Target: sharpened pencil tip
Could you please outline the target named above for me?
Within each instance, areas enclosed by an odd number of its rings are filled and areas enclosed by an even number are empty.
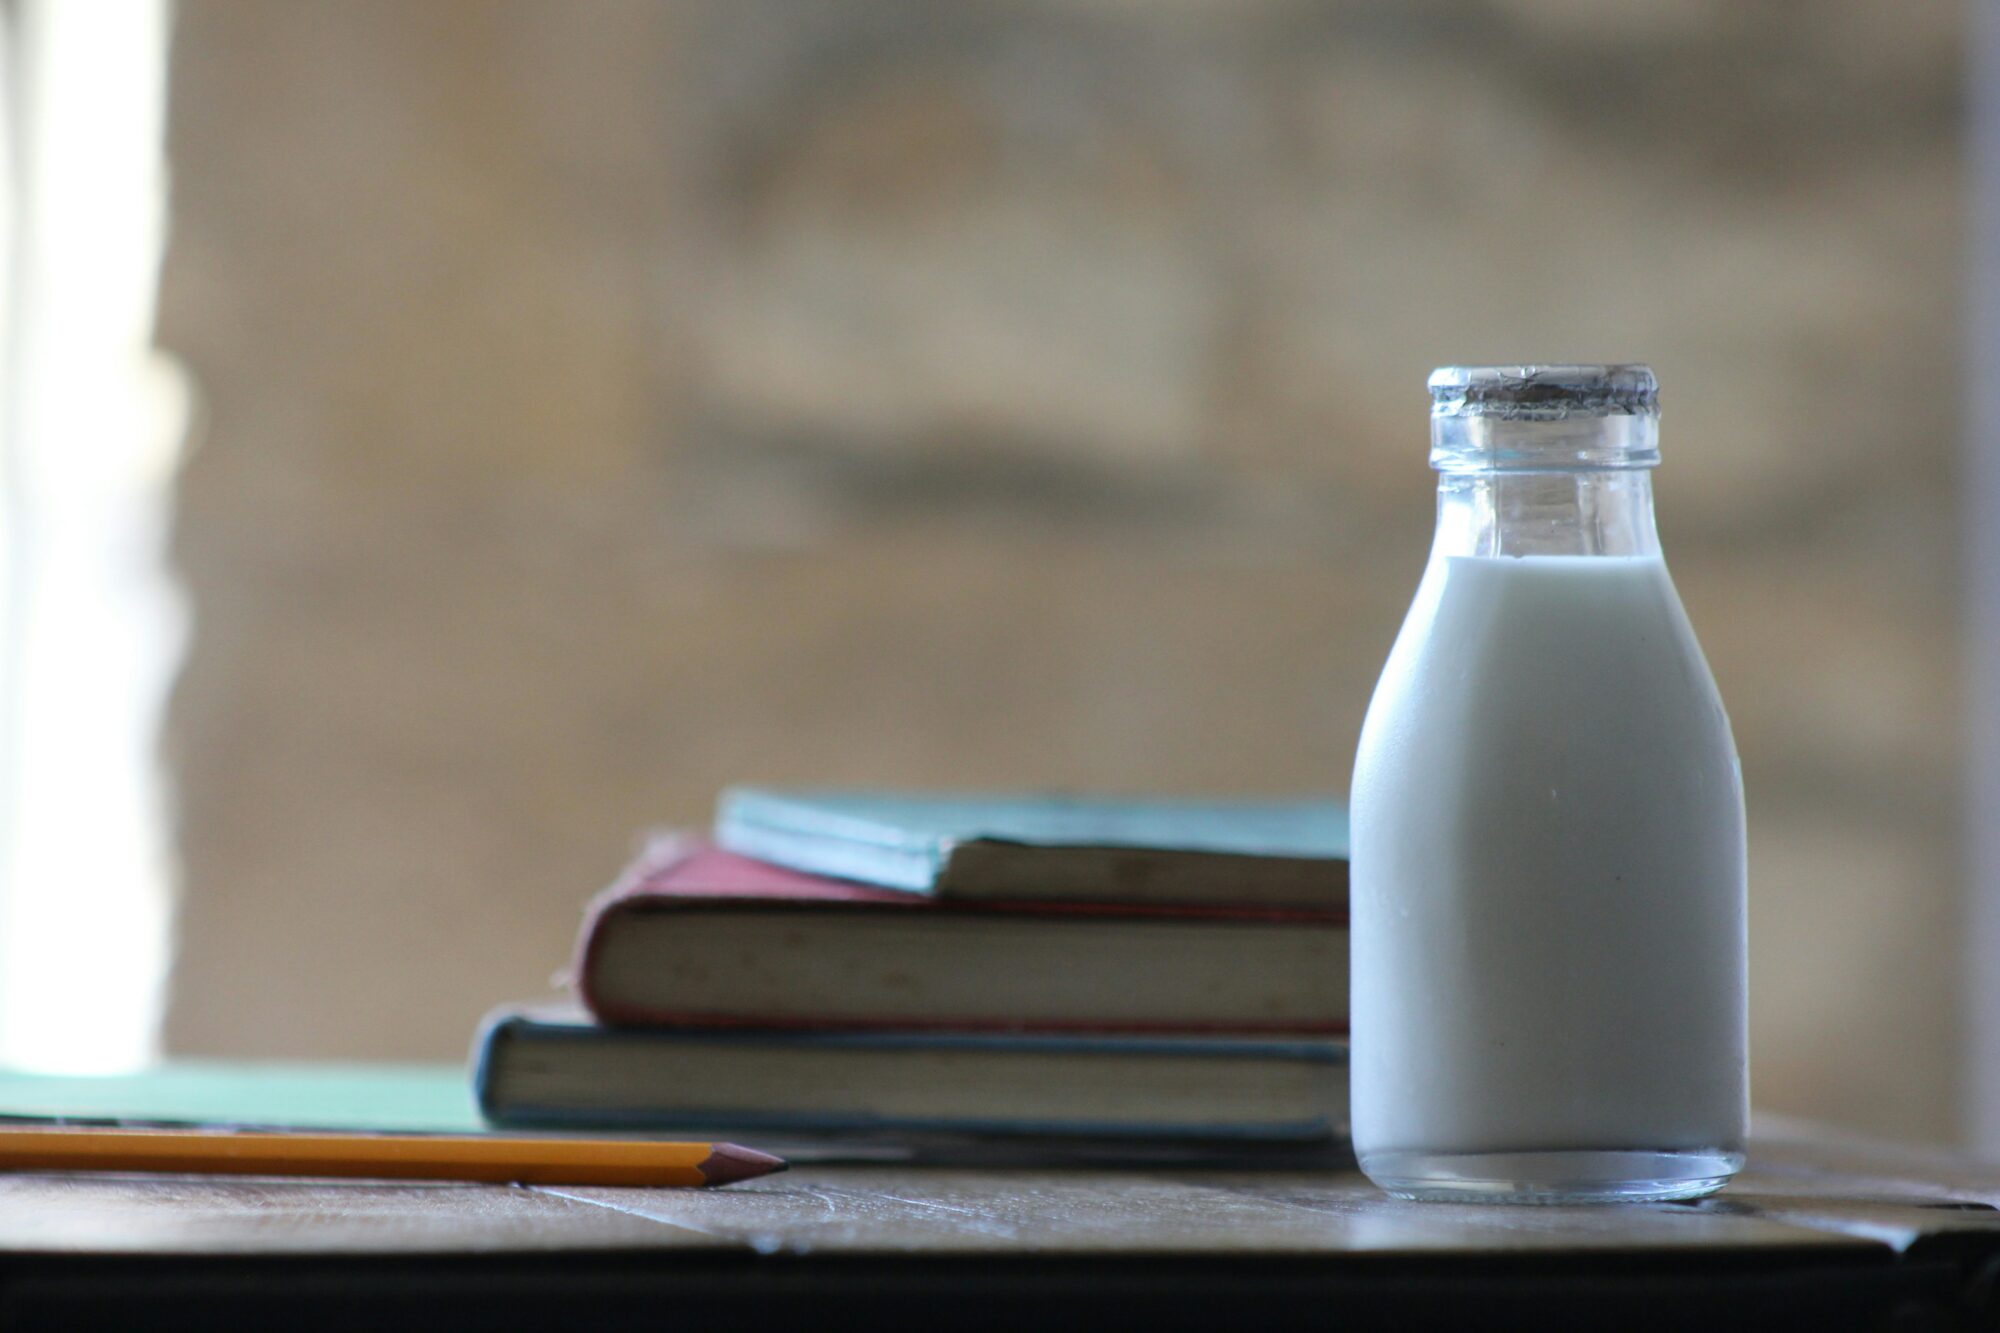
[[[707,1185],[721,1185],[785,1170],[788,1164],[777,1156],[734,1144],[719,1143],[713,1145],[711,1154],[702,1164],[701,1169]]]

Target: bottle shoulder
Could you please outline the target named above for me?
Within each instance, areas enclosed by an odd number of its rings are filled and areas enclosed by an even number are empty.
[[[1471,755],[1493,763],[1554,772],[1580,767],[1608,770],[1695,766],[1713,770],[1726,759],[1733,774],[1734,744],[1714,679],[1663,563],[1656,557],[1451,557],[1431,564],[1392,649],[1365,718],[1356,768],[1357,801],[1376,768],[1414,765],[1431,771],[1411,781],[1451,781]]]

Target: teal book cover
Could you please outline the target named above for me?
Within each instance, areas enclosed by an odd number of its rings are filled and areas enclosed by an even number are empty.
[[[475,1132],[482,1127],[462,1065],[435,1065],[179,1060],[130,1074],[66,1075],[0,1070],[0,1120],[57,1120],[79,1122],[118,1122],[377,1132]]]
[[[1348,828],[1344,803],[1328,798],[1209,800],[1041,794],[952,794],[737,786],[723,793],[716,818],[715,841],[730,851],[807,872],[944,897],[1063,898],[1184,904],[1338,906],[1344,902]]]

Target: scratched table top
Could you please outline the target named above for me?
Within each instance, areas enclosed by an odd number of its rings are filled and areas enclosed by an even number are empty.
[[[1205,1308],[1307,1313],[1337,1299],[1354,1323],[1375,1309],[1400,1325],[1515,1310],[1525,1318],[1586,1297],[1595,1311],[1642,1310],[1675,1300],[1719,1323],[1812,1311],[1821,1327],[1996,1317],[2000,1261],[2000,1167],[1766,1120],[1746,1172],[1721,1195],[1698,1203],[1593,1207],[1499,1207],[1390,1201],[1352,1171],[978,1169],[818,1164],[720,1189],[567,1188],[29,1174],[0,1177],[0,1326],[81,1326],[184,1311],[190,1328],[310,1289],[328,1320],[423,1309],[426,1327],[485,1326],[488,1315],[589,1315],[603,1326],[641,1325],[660,1299],[739,1312],[760,1301],[801,1301],[800,1314],[875,1301],[954,1300],[969,1320],[1113,1323],[1114,1310],[1166,1327]]]

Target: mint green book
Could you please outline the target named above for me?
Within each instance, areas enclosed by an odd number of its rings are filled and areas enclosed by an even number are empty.
[[[1326,798],[1234,801],[1066,796],[1033,794],[959,795],[839,790],[789,790],[741,786],[725,791],[719,803],[714,839],[729,851],[793,869],[946,899],[1056,901],[1184,907],[1216,906],[1345,911],[1348,829],[1344,804]]]
[[[56,1075],[0,1069],[0,1121],[20,1119],[380,1132],[478,1132],[483,1126],[463,1065],[197,1061],[171,1062],[137,1073],[113,1075]]]

